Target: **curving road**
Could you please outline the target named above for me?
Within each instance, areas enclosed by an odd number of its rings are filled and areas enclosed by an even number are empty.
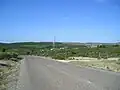
[[[113,72],[97,70],[84,68],[77,67],[71,64],[63,63],[51,60],[44,59],[36,56],[26,56],[24,61],[21,65],[20,80],[19,84],[18,85],[18,90],[120,90],[120,74],[118,73],[113,73]]]

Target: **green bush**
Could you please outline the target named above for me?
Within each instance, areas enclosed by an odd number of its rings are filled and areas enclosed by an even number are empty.
[[[54,59],[65,60],[66,59],[64,55],[58,54],[51,57]]]
[[[4,60],[3,59],[7,60],[11,60],[16,61],[21,59],[18,55],[17,53],[4,52],[0,53],[0,60]]]
[[[5,52],[7,50],[4,48],[3,47],[2,52]]]
[[[10,59],[11,57],[10,53],[0,53],[0,59]]]

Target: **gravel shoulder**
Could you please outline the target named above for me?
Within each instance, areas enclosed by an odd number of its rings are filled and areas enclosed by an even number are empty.
[[[26,61],[25,59],[27,58],[24,59],[21,61],[20,70],[19,76],[17,84],[16,90],[33,90],[31,87],[30,79],[28,73],[28,72],[26,64],[27,66]]]

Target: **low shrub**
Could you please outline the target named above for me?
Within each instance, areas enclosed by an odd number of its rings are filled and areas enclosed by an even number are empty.
[[[7,60],[17,61],[23,58],[19,57],[20,56],[16,53],[4,52],[2,53],[0,53],[0,60],[4,60],[2,59]]]
[[[116,63],[116,64],[120,64],[120,59],[118,59]]]
[[[54,59],[65,60],[66,59],[64,55],[60,55],[58,54],[51,57]]]

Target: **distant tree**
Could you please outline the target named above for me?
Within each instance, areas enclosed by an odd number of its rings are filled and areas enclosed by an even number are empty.
[[[77,53],[72,51],[72,54],[76,54]]]
[[[104,45],[98,45],[97,48],[106,48],[106,46]]]
[[[2,48],[2,52],[5,52],[7,50],[4,48]]]
[[[30,54],[29,50],[26,54],[29,55],[30,55]]]
[[[112,46],[114,47],[119,47],[119,45],[117,44],[115,45]]]

